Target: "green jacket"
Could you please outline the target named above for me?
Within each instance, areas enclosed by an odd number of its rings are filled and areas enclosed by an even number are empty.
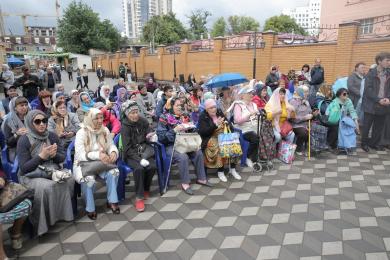
[[[329,105],[326,110],[325,115],[328,116],[328,122],[331,124],[338,124],[339,120],[340,120],[342,115],[342,111],[345,111],[346,115],[349,115],[354,121],[358,118],[357,114],[352,102],[349,98],[343,103],[340,98],[335,98]]]

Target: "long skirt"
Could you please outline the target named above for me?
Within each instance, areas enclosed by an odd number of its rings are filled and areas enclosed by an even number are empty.
[[[32,205],[32,203],[29,199],[25,199],[14,207],[14,208],[9,211],[4,213],[0,213],[0,224],[10,224],[14,222],[15,220],[28,216],[30,213]]]
[[[72,204],[72,200],[74,185],[74,179],[72,178],[63,183],[58,183],[49,179],[41,178],[31,178],[20,176],[19,179],[21,184],[25,185],[29,188],[34,189],[34,196],[32,212],[30,216],[30,220],[34,228],[34,233],[39,236],[47,232],[50,226],[54,225],[58,221],[62,220],[67,221],[72,221],[74,218]]]

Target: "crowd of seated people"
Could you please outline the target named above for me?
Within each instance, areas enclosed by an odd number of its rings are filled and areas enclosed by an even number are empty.
[[[241,180],[240,157],[226,158],[221,156],[218,136],[226,131],[239,132],[243,140],[249,143],[244,164],[252,169],[261,156],[260,145],[263,133],[259,127],[259,119],[268,122],[274,137],[270,145],[275,152],[282,143],[296,144],[296,156],[307,156],[310,125],[313,121],[327,128],[327,139],[331,152],[338,154],[340,132],[344,129],[343,123],[352,121],[352,127],[358,135],[362,127],[362,147],[365,152],[370,149],[383,150],[390,142],[390,125],[382,122],[390,122],[390,53],[384,51],[375,57],[376,64],[365,73],[363,62],[357,65],[353,80],[336,91],[324,83],[324,69],[317,58],[312,69],[305,64],[300,72],[290,72],[288,76],[281,73],[278,66],[273,66],[264,83],[255,79],[247,83],[215,89],[206,88],[204,80],[197,82],[192,73],[186,85],[181,86],[178,80],[174,79],[173,85],[158,86],[153,80],[145,84],[127,84],[121,79],[114,89],[102,81],[95,95],[75,89],[66,94],[62,85],[57,85],[55,89],[36,91],[29,86],[37,79],[24,69],[24,75],[12,85],[7,86],[7,96],[1,103],[4,108],[1,131],[5,138],[9,160],[13,162],[17,156],[19,162],[18,181],[35,191],[29,218],[36,235],[43,235],[59,220],[70,221],[74,219],[73,204],[75,182],[80,185],[85,202],[85,213],[92,221],[97,218],[94,196],[97,179],[102,179],[107,187],[107,207],[115,214],[120,214],[119,201],[117,191],[119,172],[115,166],[119,156],[132,170],[135,189],[135,209],[140,212],[145,210],[145,202],[150,196],[150,186],[158,167],[153,146],[157,142],[164,148],[170,163],[178,165],[181,189],[188,195],[194,194],[191,184],[190,163],[194,165],[197,184],[212,188],[214,184],[209,181],[208,169],[215,169],[221,182],[227,182],[230,175],[236,180]],[[198,133],[201,139],[200,149],[186,153],[178,152],[175,148],[176,136],[189,131]],[[63,181],[56,181],[45,173],[63,168],[67,148],[73,141],[75,148],[72,171],[74,176]],[[83,168],[96,162],[114,166],[94,175],[85,175]],[[19,243],[19,222],[15,222],[15,244]],[[20,86],[26,86],[21,97],[15,90]],[[120,145],[114,145],[114,137],[120,134]],[[0,174],[0,186],[8,179]],[[349,92],[354,89],[354,100],[349,99]],[[359,96],[356,91],[360,83]],[[356,146],[347,147],[355,151]],[[29,202],[23,206],[30,208]],[[371,130],[371,138],[367,138]]]

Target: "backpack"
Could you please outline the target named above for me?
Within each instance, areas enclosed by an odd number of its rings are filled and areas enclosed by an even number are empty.
[[[342,113],[341,109],[342,105],[340,105],[337,99],[336,99],[332,101],[327,108],[326,111],[325,115],[327,116],[327,120],[328,124],[333,125],[337,125],[341,119]]]

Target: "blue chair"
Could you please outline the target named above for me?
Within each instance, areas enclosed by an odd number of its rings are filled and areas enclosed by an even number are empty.
[[[159,142],[158,142],[154,145],[157,149],[158,157],[157,155],[159,161],[155,160],[157,161],[157,165],[159,177],[159,181],[160,191],[161,195],[162,195],[167,192],[167,189],[169,185],[168,172],[170,164],[170,158],[168,158],[166,151],[165,145]]]
[[[73,171],[73,167],[72,152],[74,150],[75,146],[75,141],[73,140],[69,145],[66,152],[66,158],[64,164],[64,166],[65,168],[71,170],[69,171]],[[79,183],[75,182],[74,187],[74,193],[72,199],[73,212],[76,217],[77,214],[77,198],[80,197],[81,197],[81,186]]]
[[[9,160],[8,151],[8,146],[7,148],[6,144],[2,150],[1,157],[1,161],[3,169],[7,176],[8,180],[18,183],[18,178],[17,174],[19,169],[18,157],[15,158],[14,162],[12,162]]]
[[[118,197],[119,201],[121,201],[125,199],[125,182],[127,175],[131,173],[133,171],[132,170],[122,159],[121,152],[119,152],[118,160],[117,161],[117,165],[120,173],[119,176],[117,190]],[[114,141],[115,144],[118,148],[119,144],[120,134],[119,134],[115,136]]]
[[[32,110],[37,109],[39,105],[39,100],[40,99],[36,98],[30,102],[30,106]]]
[[[240,135],[240,142],[243,154],[242,153],[241,162],[241,166],[243,167],[247,166],[246,163],[247,156],[249,147],[249,142],[244,139],[242,132],[240,129],[234,128],[234,131],[239,133]]]

